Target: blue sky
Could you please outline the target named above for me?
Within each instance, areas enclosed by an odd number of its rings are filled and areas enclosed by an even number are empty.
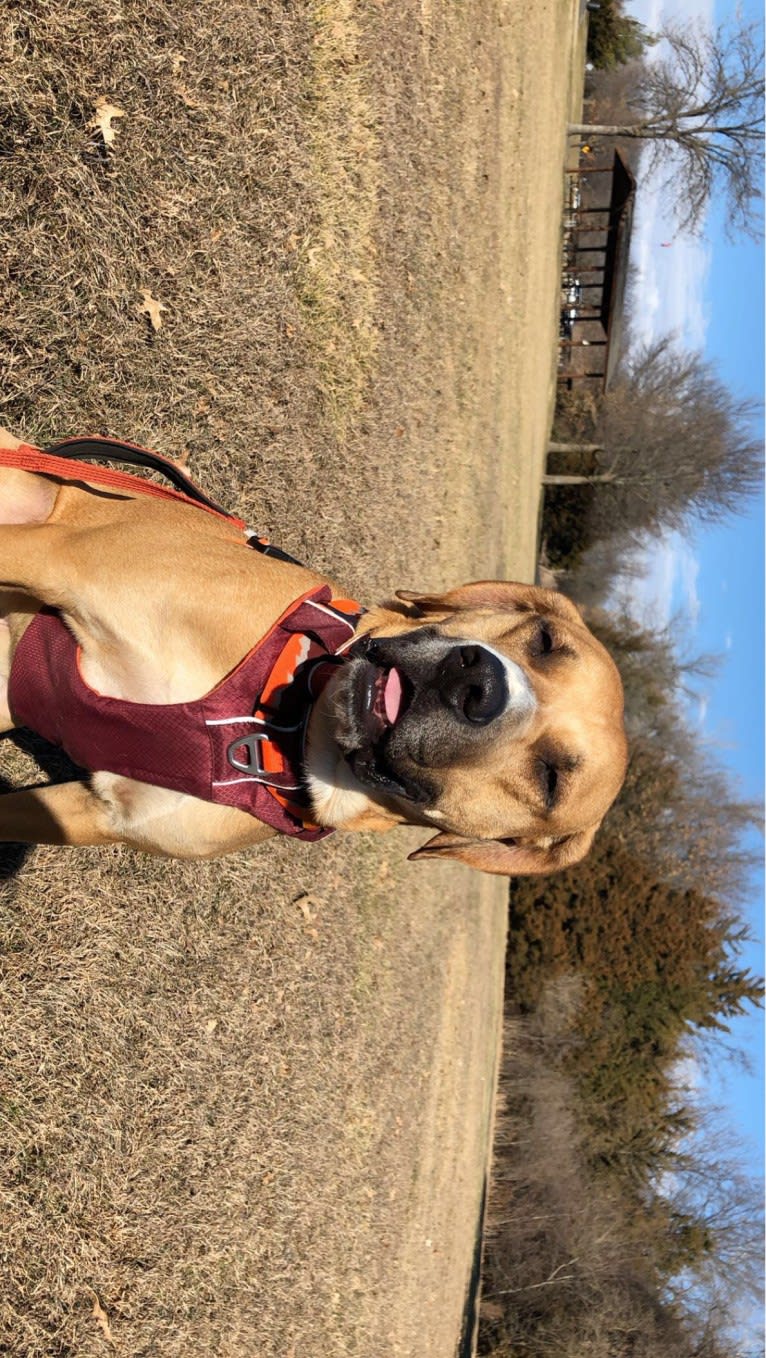
[[[762,495],[757,495],[737,517],[718,527],[698,526],[688,537],[669,533],[649,543],[642,554],[644,580],[631,587],[631,607],[638,617],[660,624],[678,616],[689,652],[714,653],[722,658],[716,678],[699,683],[691,714],[703,738],[713,743],[746,797],[762,800],[764,785],[764,515]],[[674,331],[685,346],[703,351],[736,395],[764,400],[764,259],[762,246],[742,240],[732,243],[725,240],[721,204],[713,204],[702,239],[681,238],[650,185],[639,181],[631,259],[640,272],[640,306],[635,313],[643,340]],[[749,1075],[723,1058],[705,1077],[711,1102],[724,1106],[749,1147],[748,1161],[759,1175],[763,1164],[763,1117],[764,1095],[763,1024],[761,1015],[732,1024],[732,1045],[746,1052],[752,1070]],[[699,18],[717,24],[741,12],[745,18],[762,21],[762,6],[751,0],[739,5],[727,0],[628,0],[628,11],[653,31],[665,20]],[[763,870],[754,871],[747,917],[758,940],[744,956],[751,969],[763,975]],[[761,837],[754,833],[752,844],[759,856],[764,852]]]

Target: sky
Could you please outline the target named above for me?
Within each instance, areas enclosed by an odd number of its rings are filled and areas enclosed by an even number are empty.
[[[687,537],[671,532],[652,542],[642,554],[644,579],[631,587],[631,610],[656,625],[676,618],[686,654],[714,653],[722,658],[716,678],[699,682],[690,713],[703,739],[712,743],[746,798],[764,799],[764,507],[761,493],[745,504],[741,513],[717,527],[697,526]],[[732,243],[725,240],[721,204],[712,205],[702,239],[680,237],[670,216],[664,215],[656,192],[639,178],[631,259],[640,276],[636,316],[641,340],[675,331],[685,347],[701,350],[736,395],[764,401],[764,247],[741,239]],[[752,1069],[748,1075],[723,1058],[705,1076],[710,1101],[726,1108],[748,1149],[748,1163],[760,1177],[764,1152],[763,1016],[758,1015],[732,1023],[732,1045],[744,1051]],[[744,18],[763,22],[761,0],[628,0],[626,10],[655,32],[666,19],[724,21],[740,10]],[[753,971],[763,975],[763,867],[754,872],[747,916],[758,941],[742,956]],[[756,831],[751,843],[762,863],[763,841]],[[763,438],[762,413],[757,424]]]

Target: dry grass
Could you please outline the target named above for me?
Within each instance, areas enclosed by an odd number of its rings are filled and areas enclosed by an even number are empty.
[[[241,3],[31,0],[4,9],[0,183],[2,421],[33,439],[102,429],[183,456],[210,492],[361,596],[497,573],[532,574],[539,479],[553,387],[558,230],[572,5],[558,0],[516,14],[492,0],[470,6]],[[29,1358],[99,1354],[361,1356],[450,1354],[457,1338],[486,1156],[502,989],[503,888],[441,865],[424,871],[402,862],[417,836],[404,833],[388,841],[277,846],[212,865],[161,865],[123,851],[6,853],[0,917],[2,1068],[0,1091],[0,1351]],[[102,94],[124,111],[110,152],[89,124]],[[145,288],[167,307],[157,333],[137,311]],[[3,773],[18,781],[26,759],[3,743]]]
[[[311,87],[315,112],[307,118],[312,178],[317,203],[318,229],[300,244],[299,296],[318,372],[324,410],[335,438],[344,443],[354,418],[359,416],[371,381],[379,337],[375,320],[380,308],[376,234],[378,198],[381,191],[380,139],[368,69],[363,60],[360,14],[356,0],[333,0],[314,8],[319,31],[312,47]]]

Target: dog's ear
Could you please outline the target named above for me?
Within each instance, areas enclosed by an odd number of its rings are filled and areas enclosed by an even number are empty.
[[[483,872],[508,876],[546,874],[572,866],[580,861],[590,849],[598,826],[594,825],[586,830],[557,839],[523,840],[492,840],[468,839],[456,834],[441,832],[409,856],[410,860],[425,858],[452,858]]]
[[[461,611],[500,611],[533,612],[552,615],[573,622],[582,622],[580,611],[566,596],[557,591],[520,583],[488,580],[465,584],[440,595],[420,594],[411,591],[397,590],[397,597],[423,616],[433,613],[442,614]]]

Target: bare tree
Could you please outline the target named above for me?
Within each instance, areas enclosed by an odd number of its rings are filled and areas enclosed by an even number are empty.
[[[499,1104],[485,1244],[481,1314],[482,1352],[500,1357],[557,1358],[564,1354],[610,1358],[731,1358],[739,1298],[749,1295],[759,1265],[757,1188],[743,1171],[736,1144],[720,1127],[711,1147],[703,1139],[712,1121],[699,1109],[696,1136],[660,1181],[637,1182],[632,1175],[609,1177],[592,1165],[592,1103],[573,1073],[571,1056],[582,1046],[575,1025],[589,985],[570,974],[543,981],[539,987],[540,1004],[533,1012],[506,1019],[500,1075]]]
[[[685,700],[694,689],[696,677],[711,674],[716,661],[708,656],[683,656],[678,649],[678,630],[672,623],[664,632],[648,632],[628,617],[593,611],[587,620],[618,663],[624,684],[627,728],[632,748],[625,786],[609,816],[608,831],[663,881],[680,890],[693,889],[720,903],[720,918],[729,920],[732,940],[738,927],[736,906],[749,897],[753,867],[760,861],[750,834],[762,825],[762,806],[742,799],[725,771],[689,720]]]
[[[581,472],[548,473],[542,479],[547,486],[591,485],[599,491],[590,511],[596,538],[619,529],[631,531],[662,527],[682,530],[692,516],[716,522],[737,509],[740,502],[760,485],[762,469],[761,446],[752,425],[754,403],[736,398],[717,376],[713,367],[701,355],[679,350],[668,336],[634,351],[606,394],[597,413],[591,442],[574,444],[552,443],[548,452],[582,457],[588,470]]]
[[[702,1285],[710,1301],[719,1300],[725,1305],[726,1295],[763,1301],[762,1249],[763,1233],[763,1188],[743,1166],[742,1148],[728,1123],[725,1111],[696,1101],[693,1108],[694,1128],[692,1136],[680,1142],[663,1183],[665,1201],[683,1240],[686,1231],[695,1274],[694,1285],[688,1276],[671,1280],[670,1292],[686,1293],[693,1305],[694,1290]],[[720,1048],[716,1054],[720,1063]]]
[[[680,229],[699,231],[712,193],[721,187],[725,195],[729,229],[760,235],[761,163],[764,124],[762,31],[757,24],[739,24],[709,29],[701,25],[668,24],[660,33],[666,55],[630,67],[629,105],[637,116],[619,124],[570,124],[570,132],[580,135],[636,139],[648,145],[642,167],[647,173],[660,175],[667,195],[671,197]]]

